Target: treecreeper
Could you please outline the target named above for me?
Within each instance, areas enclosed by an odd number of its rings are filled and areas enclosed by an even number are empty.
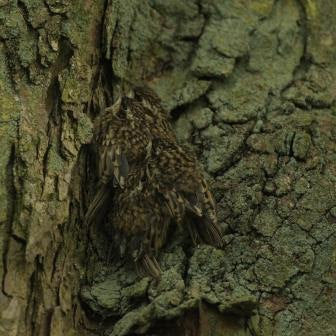
[[[120,93],[114,104],[102,111],[95,120],[93,142],[98,155],[99,181],[95,195],[88,208],[85,221],[90,225],[98,221],[107,220],[113,231],[112,243],[118,248],[122,257],[127,256],[134,260],[136,267],[140,272],[159,279],[161,272],[157,257],[160,250],[166,242],[167,232],[171,225],[176,225],[189,231],[194,244],[205,242],[219,248],[223,245],[222,234],[217,220],[215,203],[195,155],[188,149],[178,143],[168,118],[168,114],[163,108],[159,97],[150,89],[144,86],[138,87],[124,81],[120,87]]]

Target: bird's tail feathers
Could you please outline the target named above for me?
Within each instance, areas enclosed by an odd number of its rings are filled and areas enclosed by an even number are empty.
[[[209,218],[199,217],[195,217],[193,222],[189,224],[189,230],[193,244],[197,244],[201,241],[203,241],[210,245],[220,248],[223,247],[224,244],[221,230],[217,222],[212,220]]]
[[[101,221],[106,214],[108,210],[112,195],[111,194],[111,186],[107,184],[103,184],[98,190],[87,211],[85,216],[85,220],[90,226],[93,222],[97,221]]]
[[[155,279],[159,279],[161,276],[161,272],[162,272],[158,263],[155,257],[153,256],[149,256],[148,254],[144,254],[140,260],[136,261],[137,265],[137,269],[140,274],[143,275],[149,276]]]
[[[202,225],[201,223],[201,229],[200,227],[201,234],[206,242],[216,247],[221,248],[224,244],[221,230],[217,222],[211,221],[213,220],[206,219]]]

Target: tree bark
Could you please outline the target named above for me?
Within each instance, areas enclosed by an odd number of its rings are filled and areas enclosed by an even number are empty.
[[[144,0],[69,1],[0,0],[0,140],[2,151],[0,158],[0,280],[0,335],[172,335],[261,335],[336,335],[336,268],[336,47],[336,5],[332,1],[284,0],[227,1],[215,0]],[[217,202],[219,219],[225,235],[225,247],[221,250],[205,245],[193,247],[188,237],[177,230],[170,238],[159,258],[164,274],[159,282],[137,276],[132,266],[117,257],[102,226],[87,227],[82,220],[96,183],[91,147],[92,121],[104,106],[103,96],[112,91],[117,77],[148,84],[158,93],[171,117],[178,139],[194,149],[206,172]]]

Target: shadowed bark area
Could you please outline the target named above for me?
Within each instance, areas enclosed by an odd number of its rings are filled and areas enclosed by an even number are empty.
[[[330,1],[287,0],[223,1],[219,0],[171,1],[158,0],[56,1],[0,1],[0,140],[2,151],[0,158],[0,249],[0,335],[171,335],[262,336],[275,335],[335,335],[336,269],[336,106],[336,48],[336,4]],[[93,153],[91,147],[92,121],[103,107],[104,95],[112,90],[116,77],[149,84],[159,95],[170,114],[179,141],[193,148],[206,171],[217,202],[219,219],[224,232],[225,246],[222,250],[205,245],[194,247],[186,234],[174,231],[159,257],[163,272],[160,282],[137,276],[132,265],[120,260],[105,228],[97,225],[86,227],[83,217],[94,191],[96,176]]]

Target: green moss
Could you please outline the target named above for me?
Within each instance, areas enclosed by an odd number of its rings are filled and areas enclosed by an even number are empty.
[[[278,217],[274,215],[274,213],[269,210],[262,212],[258,214],[253,224],[259,232],[265,236],[270,237],[272,237],[275,231],[279,226],[281,222],[279,218]]]
[[[78,120],[77,135],[77,139],[78,139],[80,143],[89,143],[92,137],[92,130],[93,126],[91,120],[87,115],[83,114],[81,114],[79,119]]]
[[[163,99],[166,109],[171,110],[179,106],[182,106],[195,101],[206,93],[210,86],[210,82],[206,80],[201,80],[191,77],[191,75],[183,69],[175,69],[177,70],[170,74],[168,78],[162,78],[157,87],[158,92]]]
[[[42,26],[50,17],[49,16],[48,10],[44,3],[43,3],[39,0],[22,0],[27,11],[29,15],[28,14],[28,19],[34,29]]]
[[[0,11],[0,20],[4,23],[3,28],[0,33],[3,38],[7,39],[11,39],[16,37],[20,35],[20,34],[23,28],[24,31],[25,25],[24,20],[19,10],[19,9],[14,6],[9,5],[4,8],[5,9]]]
[[[333,217],[336,217],[336,207],[334,207],[330,209],[330,212]]]
[[[207,127],[211,124],[213,117],[213,113],[211,109],[207,108],[197,108],[197,109],[189,111],[188,115],[189,121],[190,119],[193,125],[196,129],[203,129]]]
[[[68,0],[46,0],[46,4],[47,4],[50,11],[55,14],[61,14],[66,13],[71,2]]]
[[[313,19],[317,17],[318,13],[317,2],[316,0],[304,0],[303,3],[305,4],[305,8],[308,16]]]
[[[49,174],[56,174],[62,172],[64,168],[64,161],[61,156],[60,156],[56,147],[56,145],[52,145],[49,150],[48,155],[47,163],[47,167]]]
[[[113,278],[107,280],[102,282],[91,288],[91,294],[96,301],[98,305],[111,311],[115,311],[119,308],[121,297],[121,287],[117,280]]]
[[[127,298],[131,300],[131,299],[145,297],[149,284],[150,281],[148,277],[146,278],[144,278],[140,281],[135,284],[125,288],[122,291],[122,295],[127,297]]]
[[[296,133],[293,142],[293,153],[296,158],[301,159],[301,160],[306,158],[309,149],[311,144],[311,139],[310,135],[304,132],[298,132],[300,133]]]
[[[10,82],[6,66],[6,58],[3,46],[2,44],[0,47],[0,147],[2,151],[2,155],[0,155],[0,223],[3,223],[7,218],[8,202],[11,201],[7,198],[15,195],[8,195],[7,186],[14,181],[9,180],[8,174],[13,174],[13,171],[9,172],[8,169],[13,169],[13,167],[9,168],[8,167],[9,160],[13,146],[17,137],[18,131],[18,122],[20,115],[20,109],[16,95],[9,86]]]
[[[35,36],[32,34],[27,32],[26,34],[21,34],[19,42],[18,51],[18,55],[20,59],[21,64],[23,67],[27,67],[31,64],[35,62],[37,58],[37,45]]]
[[[271,12],[274,4],[274,0],[264,0],[260,1],[251,1],[249,4],[249,5],[253,11],[254,11],[260,15],[264,16],[268,16]]]
[[[247,140],[247,144],[255,151],[262,153],[270,153],[268,154],[274,153],[275,148],[273,146],[271,137],[268,136],[263,134],[252,134]]]
[[[200,77],[204,76],[224,77],[228,76],[232,72],[235,63],[234,59],[230,58],[225,58],[219,55],[214,52],[206,52],[202,50],[198,52],[197,56],[194,61],[192,67],[192,71],[195,75]]]

